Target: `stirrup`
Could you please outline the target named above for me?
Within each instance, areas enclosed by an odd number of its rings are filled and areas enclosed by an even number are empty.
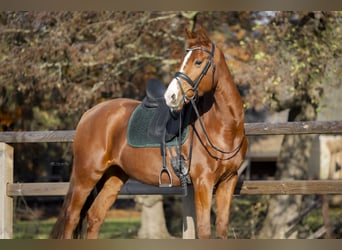
[[[168,169],[163,167],[160,173],[159,178],[159,187],[164,187],[162,188],[168,187],[172,187],[172,177]],[[170,182],[168,183],[162,183],[162,177],[163,173],[166,173],[169,178]]]

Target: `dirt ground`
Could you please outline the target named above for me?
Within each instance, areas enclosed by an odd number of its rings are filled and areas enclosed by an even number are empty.
[[[141,216],[141,212],[136,210],[129,209],[112,209],[108,211],[107,214],[106,218],[140,218]]]

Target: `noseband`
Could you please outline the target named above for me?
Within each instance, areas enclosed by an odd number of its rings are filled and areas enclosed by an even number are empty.
[[[174,76],[178,83],[182,92],[183,98],[185,100],[189,100],[195,98],[197,95],[199,85],[203,77],[205,76],[209,69],[212,64],[212,86],[214,82],[214,75],[216,68],[216,66],[213,60],[215,51],[215,46],[213,42],[212,44],[212,48],[210,52],[207,48],[199,47],[189,48],[185,50],[188,52],[190,51],[201,50],[209,54],[210,58],[207,62],[201,73],[195,81],[194,81],[188,76],[182,72],[176,72]],[[184,80],[193,88],[189,89],[191,90],[195,93],[193,97],[192,98],[188,98],[179,81],[179,77],[180,78]]]

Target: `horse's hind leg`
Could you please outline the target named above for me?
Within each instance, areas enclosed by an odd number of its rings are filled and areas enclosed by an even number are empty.
[[[70,201],[66,209],[66,216],[64,228],[64,232],[63,239],[72,239],[74,231],[80,220],[80,213],[89,195],[93,189],[96,184],[97,180],[92,180],[90,179],[86,181],[73,178],[70,185],[73,185],[72,189],[72,193]]]
[[[129,177],[118,167],[113,167],[107,171],[104,184],[87,213],[87,239],[96,239],[99,233],[101,225],[102,225],[106,215],[106,213],[111,206],[115,201],[121,189]]]
[[[70,201],[66,209],[65,219],[64,232],[63,238],[68,239],[72,238],[75,230],[77,226],[80,221],[81,211],[85,205],[87,198],[103,175],[106,169],[101,162],[101,157],[94,157],[90,158],[86,157],[80,157],[85,154],[78,153],[75,158],[70,183],[70,192],[72,192]],[[102,168],[100,167],[95,168],[92,166],[103,166]]]
[[[224,239],[227,238],[227,234],[229,221],[230,208],[235,188],[236,185],[238,180],[238,176],[237,174],[232,177],[219,183],[218,187],[217,187],[215,199],[216,209],[216,237]]]

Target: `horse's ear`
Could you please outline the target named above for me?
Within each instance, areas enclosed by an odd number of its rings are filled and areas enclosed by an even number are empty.
[[[203,26],[199,26],[197,33],[198,33],[198,37],[201,37],[201,40],[204,41],[210,41],[210,39],[206,33],[205,28],[204,30]]]
[[[192,32],[187,28],[185,28],[185,31],[188,39],[191,39],[195,37],[195,34]]]
[[[198,31],[192,32],[187,28],[185,28],[185,30],[188,40],[189,46],[195,45],[200,43],[205,44],[209,44],[211,41],[209,37],[207,35],[205,29],[201,26],[199,26],[197,30]]]

